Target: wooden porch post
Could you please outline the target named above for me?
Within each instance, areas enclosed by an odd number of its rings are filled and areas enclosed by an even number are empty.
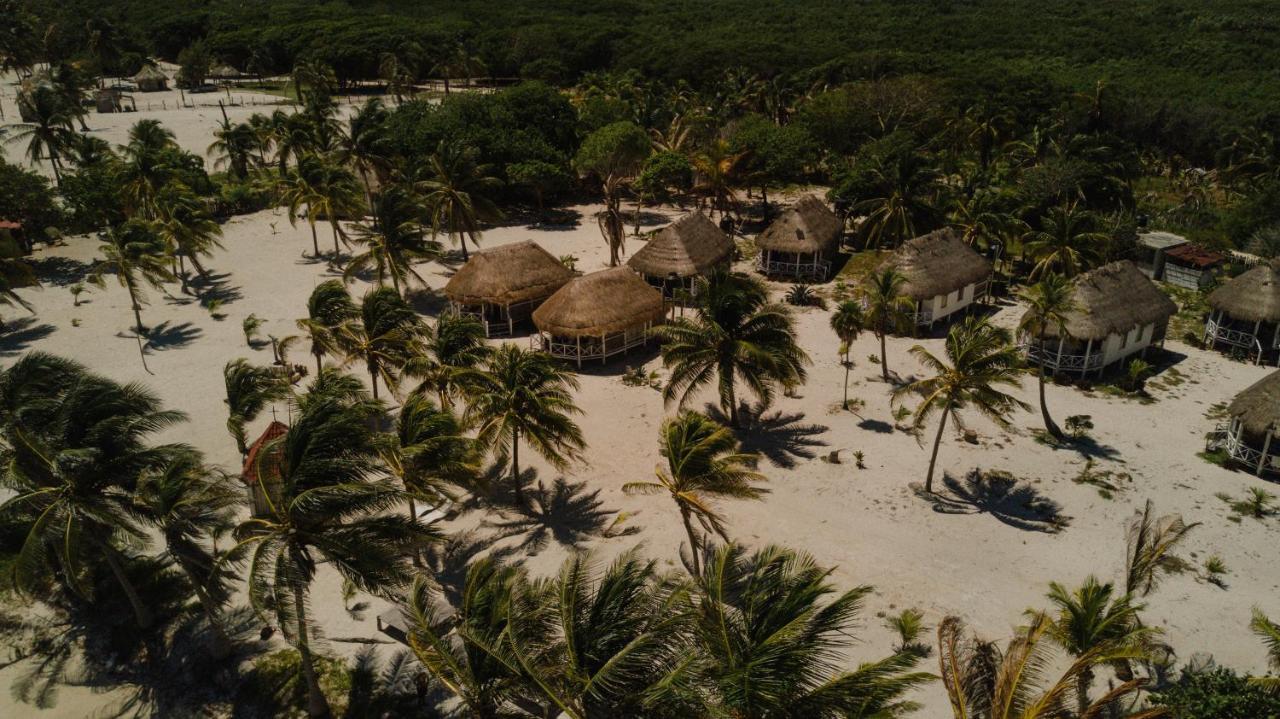
[[[1091,337],[1087,342],[1081,373],[1081,378],[1087,375],[1089,359],[1090,359],[1092,343]]]
[[[514,325],[511,310],[510,304],[506,304],[508,305],[504,305],[504,310],[506,314],[508,323],[508,332],[509,336],[514,336]]]
[[[1259,345],[1259,354],[1255,362],[1255,365],[1260,364],[1262,351],[1260,342],[1258,339],[1258,335],[1261,325],[1261,319],[1255,322],[1255,327],[1252,335],[1255,341],[1255,343]]]
[[[576,356],[577,366],[580,370],[582,365],[581,340],[581,337],[580,335],[575,338],[576,344]]]
[[[602,332],[600,339],[601,345],[601,352],[602,356],[601,359],[602,365],[606,364],[608,355],[607,349],[606,338],[606,334]],[[625,330],[624,332],[624,341],[625,339]]]
[[[1256,467],[1256,475],[1260,477],[1266,462],[1274,431],[1274,425],[1270,425],[1267,430],[1261,455]]]

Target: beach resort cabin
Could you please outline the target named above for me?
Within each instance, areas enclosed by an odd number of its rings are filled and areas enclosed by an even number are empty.
[[[1205,328],[1204,341],[1207,346],[1242,352],[1257,363],[1276,361],[1280,347],[1280,260],[1273,260],[1258,265],[1225,283],[1207,296],[1210,309]]]
[[[476,253],[452,276],[443,290],[455,312],[476,318],[483,324],[487,337],[511,336],[519,325],[527,321],[538,306],[575,276],[573,272],[534,241],[524,241],[490,248]]]
[[[650,329],[661,320],[665,312],[665,303],[661,293],[628,267],[616,267],[573,278],[533,312],[533,321],[539,332],[538,341],[542,350],[556,357],[574,362],[580,368],[585,361],[598,359],[603,363],[610,357],[647,343]]]
[[[1165,260],[1163,274],[1164,281],[1186,289],[1201,290],[1209,286],[1216,275],[1227,262],[1224,254],[1189,243],[1169,249],[1165,254]]]
[[[660,289],[665,297],[672,298],[680,291],[691,294],[697,277],[708,275],[717,268],[726,267],[731,263],[735,247],[732,239],[701,212],[693,212],[660,230],[637,252],[626,263],[651,285]]]
[[[1093,371],[1101,374],[1104,369],[1137,354],[1144,354],[1149,346],[1163,344],[1169,319],[1177,310],[1176,305],[1129,260],[1108,264],[1078,276],[1074,279],[1073,300],[1076,309],[1067,316],[1065,336],[1050,327],[1043,345],[1035,338],[1024,336],[1021,340],[1028,360],[1039,364],[1052,371],[1072,372],[1084,376]]]
[[[805,196],[768,226],[756,239],[759,254],[757,268],[759,272],[771,277],[793,279],[797,281],[826,281],[831,271],[832,259],[838,248],[843,231],[843,221],[815,196]]]
[[[132,78],[133,82],[137,85],[139,91],[146,92],[151,92],[164,91],[168,89],[168,76],[156,66],[151,64],[146,64]]]
[[[906,279],[901,292],[914,302],[913,318],[915,327],[931,327],[938,322],[943,322],[987,295],[993,268],[991,263],[966,244],[950,228],[944,228],[903,243],[884,264],[895,268]]]
[[[1154,280],[1163,280],[1168,251],[1188,244],[1188,240],[1183,236],[1163,231],[1139,232],[1134,253],[1134,260],[1139,269],[1148,277]]]
[[[241,478],[249,493],[251,512],[254,517],[271,515],[273,504],[278,502],[281,496],[280,475],[280,463],[283,447],[277,443],[289,430],[288,426],[274,420],[250,447],[243,466]]]
[[[1280,371],[1270,374],[1236,395],[1227,409],[1228,423],[1213,434],[1210,449],[1224,449],[1234,463],[1262,477],[1263,473],[1280,473],[1280,440],[1276,436],[1280,428]]]

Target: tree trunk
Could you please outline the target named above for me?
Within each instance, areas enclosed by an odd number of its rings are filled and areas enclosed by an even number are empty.
[[[882,327],[881,330],[878,334],[878,338],[880,343],[882,375],[884,381],[889,382],[889,371],[887,366],[886,333]]]
[[[951,410],[951,405],[949,402],[944,409],[941,416],[933,447],[926,479],[925,490],[928,493],[932,493],[932,485],[936,462],[940,444],[947,418]]]
[[[685,507],[680,507],[682,519],[685,529],[689,538],[693,569],[694,576],[700,576],[701,570],[700,544],[690,521],[689,511]]]
[[[334,245],[334,255],[335,261],[340,252],[339,243],[339,237],[337,220],[331,217],[330,220]]]
[[[848,410],[849,399],[848,398],[848,381],[851,365],[851,363],[846,358],[844,365],[845,372],[844,375],[844,383],[843,404],[842,406],[844,410]]]
[[[379,399],[378,384],[378,375],[376,366],[370,366],[369,371],[371,378],[372,396],[374,400]]]
[[[1038,391],[1040,407],[1045,428],[1053,438],[1060,440],[1064,437],[1061,430],[1051,417],[1046,403],[1045,376],[1043,362],[1037,362]],[[1044,349],[1045,345],[1043,335],[1039,343],[1042,358],[1044,355]]]
[[[320,252],[318,248],[318,236],[313,218],[309,217],[308,219],[313,239],[313,255],[316,259],[320,257]],[[309,207],[308,211],[308,215],[312,214]]]
[[[103,548],[104,554],[109,567],[130,604],[135,615],[135,620],[139,628],[144,630],[150,628],[154,619],[152,613],[142,602],[135,588],[129,579],[119,559],[117,551],[109,545],[104,542],[99,545]]]
[[[736,393],[731,377],[728,392],[728,397],[729,403],[728,411],[730,426],[735,429],[739,427],[739,421],[738,404],[736,401]]]
[[[331,712],[328,702],[320,687],[309,644],[306,614],[306,607],[301,592],[294,590],[294,604],[297,627],[295,641],[300,657],[300,662],[307,688],[307,708],[309,717],[329,717]]]
[[[512,441],[511,475],[514,488],[514,496],[516,503],[520,506],[525,506],[525,501],[519,469],[519,459],[518,455],[519,445],[519,434],[518,430],[513,430]]]
[[[322,371],[322,362],[323,354],[319,352],[312,352],[316,360],[317,376],[318,378]]]
[[[1089,705],[1089,691],[1093,682],[1094,674],[1091,669],[1086,669],[1077,675],[1077,696],[1079,716],[1084,716],[1088,709]]]
[[[139,336],[144,336],[146,332],[141,319],[141,309],[139,304],[132,284],[128,284],[127,288],[129,292],[131,302],[132,310],[135,316],[135,327],[136,331]]]

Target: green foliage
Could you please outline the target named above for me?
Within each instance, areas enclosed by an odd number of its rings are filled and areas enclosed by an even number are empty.
[[[655,153],[648,158],[635,182],[635,187],[647,197],[662,201],[668,200],[674,195],[688,192],[692,188],[694,171],[689,159],[681,153],[670,151],[661,151]]]
[[[1174,719],[1280,719],[1280,694],[1271,694],[1228,668],[1215,668],[1205,671],[1184,671],[1175,685],[1152,692],[1151,705],[1167,708]]]
[[[61,226],[64,219],[56,204],[48,181],[36,173],[24,169],[0,159],[0,218],[21,223],[32,238],[43,237],[44,228]]]
[[[639,172],[641,165],[650,154],[650,139],[642,128],[628,121],[619,121],[601,128],[585,138],[574,159],[574,166],[583,174],[593,174],[603,182],[608,182],[610,178],[628,178]]]

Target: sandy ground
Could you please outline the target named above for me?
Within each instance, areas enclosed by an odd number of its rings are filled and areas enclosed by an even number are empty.
[[[781,398],[742,435],[746,449],[762,452],[771,492],[763,501],[724,504],[732,536],[749,544],[778,543],[804,549],[835,570],[838,586],[873,585],[850,662],[884,655],[892,637],[878,616],[919,607],[932,627],[946,614],[962,615],[985,637],[1007,638],[1027,607],[1042,607],[1050,580],[1074,586],[1090,574],[1116,581],[1123,572],[1125,522],[1151,497],[1160,513],[1176,512],[1203,525],[1192,534],[1184,554],[1198,565],[1209,555],[1219,555],[1230,569],[1224,590],[1189,574],[1171,577],[1149,601],[1146,616],[1183,655],[1204,651],[1240,671],[1264,671],[1264,649],[1246,630],[1252,605],[1279,613],[1280,567],[1274,556],[1280,521],[1229,520],[1230,510],[1214,493],[1241,497],[1252,487],[1277,488],[1253,477],[1212,466],[1196,456],[1215,421],[1206,413],[1267,373],[1170,340],[1176,371],[1158,374],[1151,404],[1051,385],[1048,400],[1056,416],[1093,415],[1096,471],[1124,472],[1132,478],[1108,500],[1093,487],[1073,482],[1087,459],[1075,450],[1055,450],[1033,440],[1039,414],[1019,413],[1007,431],[971,417],[979,444],[946,434],[938,471],[958,478],[977,468],[1009,471],[1027,491],[1057,503],[1070,525],[1052,533],[1007,504],[991,503],[942,513],[907,486],[924,479],[929,441],[895,429],[886,386],[869,357],[879,350],[869,333],[854,343],[850,395],[866,403],[856,413],[839,410],[843,373],[825,309],[797,312],[798,338],[814,359],[808,383],[792,398]],[[30,318],[5,310],[13,329],[0,337],[0,365],[34,349],[70,356],[119,381],[142,381],[191,420],[162,438],[190,442],[229,470],[239,463],[225,424],[221,367],[236,356],[267,364],[271,350],[247,347],[239,327],[249,313],[267,319],[261,335],[291,335],[311,288],[336,272],[302,255],[311,243],[305,224],[293,229],[280,210],[236,218],[225,226],[224,250],[208,263],[226,300],[221,322],[176,287],[150,294],[143,321],[155,328],[143,368],[125,293],[117,287],[87,292],[77,308],[67,288],[96,256],[96,241],[81,236],[35,257],[51,275],[42,289],[25,293],[36,309]],[[570,488],[548,511],[512,529],[500,517],[466,513],[451,523],[450,530],[475,529],[482,545],[511,549],[535,574],[551,573],[575,546],[595,550],[603,560],[636,545],[671,565],[684,535],[673,506],[663,497],[626,497],[622,484],[650,477],[657,462],[657,427],[672,408],[653,389],[624,386],[619,377],[627,362],[662,372],[653,351],[582,372],[578,402],[589,447],[584,462],[562,475],[524,452],[531,473],[549,488],[562,476]],[[555,255],[575,254],[580,271],[601,269],[608,258],[589,206],[579,207],[583,220],[571,228],[500,227],[484,233],[484,247],[533,238]],[[325,570],[312,591],[316,616],[329,637],[375,637],[374,616],[386,605],[376,598],[359,621],[343,610],[337,576]],[[57,707],[42,713],[0,694],[0,716],[81,716],[108,701],[111,694],[65,690]],[[178,112],[172,125],[187,148],[203,152],[217,109]],[[940,354],[940,338],[889,340],[890,367],[905,378],[920,370],[906,352],[916,342]],[[936,684],[920,692],[927,718],[944,715],[946,700]],[[111,136],[142,115],[93,116],[90,124]],[[446,282],[450,269],[434,264],[419,268],[434,289]],[[647,227],[660,226],[679,212],[670,207],[646,214]],[[995,321],[1012,326],[1020,311],[1006,305]],[[1034,379],[1029,377],[1018,394],[1034,403]],[[21,666],[0,670],[0,684],[9,684]],[[854,468],[851,451],[864,451],[867,469]],[[622,514],[624,533],[603,533]],[[349,653],[356,644],[331,643],[332,652]],[[250,430],[256,434],[273,416],[267,411]],[[820,460],[839,449],[840,465]]]

